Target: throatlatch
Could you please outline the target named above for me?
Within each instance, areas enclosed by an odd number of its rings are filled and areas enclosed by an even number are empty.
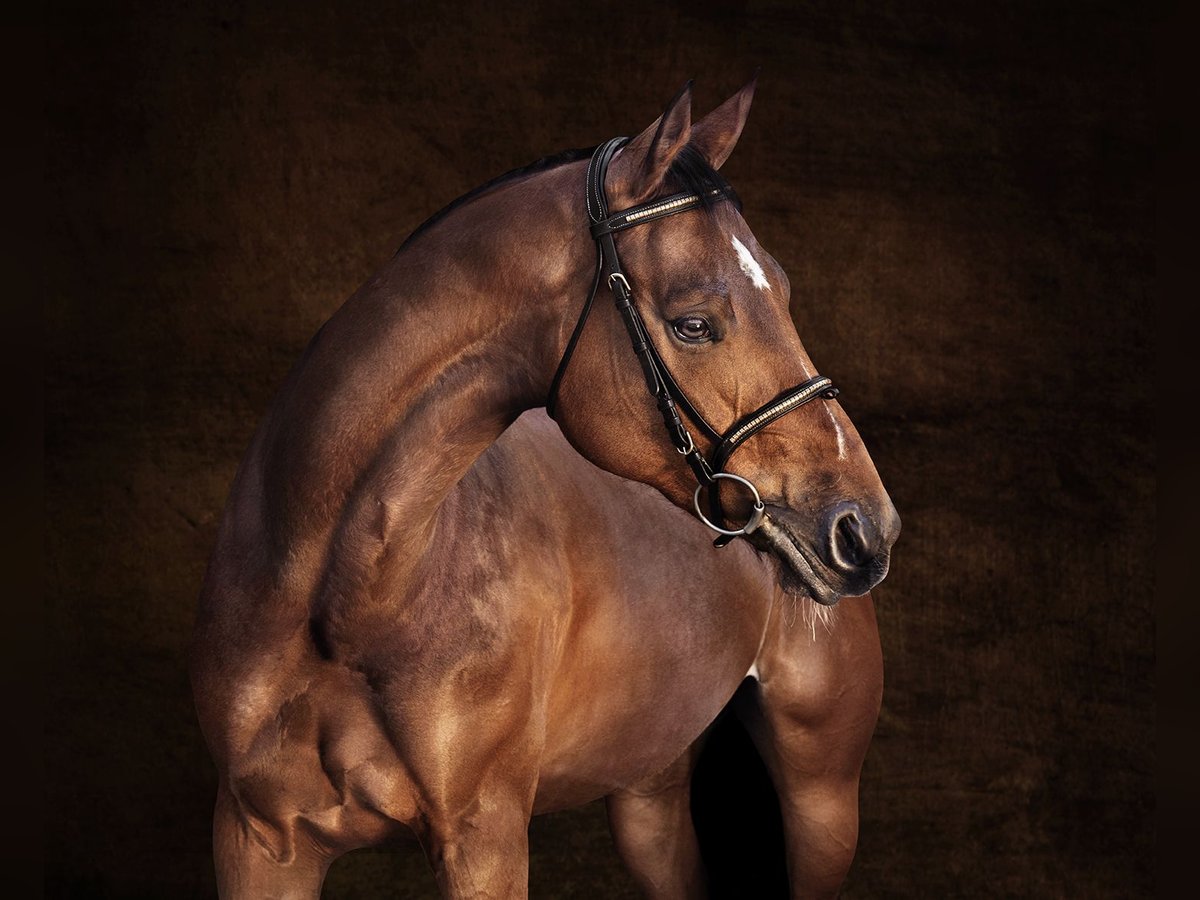
[[[559,387],[587,320],[604,274],[628,333],[648,388],[658,407],[673,446],[684,457],[698,483],[692,500],[697,514],[706,525],[720,535],[713,544],[721,548],[735,537],[750,534],[760,526],[766,508],[753,484],[741,476],[723,471],[731,456],[745,441],[774,421],[817,398],[833,399],[840,393],[829,378],[817,375],[790,389],[737,421],[722,434],[709,424],[681,390],[651,340],[643,320],[633,300],[633,289],[619,262],[614,233],[692,209],[728,196],[725,188],[715,185],[703,193],[681,193],[609,214],[604,182],[609,164],[628,138],[616,137],[599,146],[588,163],[587,202],[591,234],[597,245],[597,266],[593,284],[552,381],[546,411],[554,418]],[[754,502],[749,520],[738,529],[724,529],[725,518],[719,496],[719,481],[735,481],[750,490]],[[711,461],[697,448],[679,410],[713,443]],[[701,509],[700,496],[705,487],[709,488],[710,520]]]

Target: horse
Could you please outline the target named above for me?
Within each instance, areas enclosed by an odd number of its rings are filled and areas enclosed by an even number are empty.
[[[746,226],[738,199],[718,173],[742,133],[755,82],[693,124],[690,82],[637,137],[542,161],[475,190],[423,225],[321,328],[283,383],[236,473],[202,587],[188,663],[199,723],[219,774],[212,847],[222,897],[317,897],[330,863],[344,852],[409,836],[420,841],[445,897],[518,897],[527,894],[529,817],[605,797],[617,850],[648,896],[695,896],[703,892],[702,866],[688,815],[687,786],[701,736],[748,676],[755,688],[739,708],[780,792],[793,892],[799,897],[836,892],[855,850],[858,775],[879,707],[883,672],[869,591],[885,576],[900,521],[868,454],[827,379],[816,375],[791,321],[787,277]],[[827,634],[794,627],[788,608],[834,610]],[[548,404],[558,421],[521,413]],[[592,304],[605,283],[615,303]]]

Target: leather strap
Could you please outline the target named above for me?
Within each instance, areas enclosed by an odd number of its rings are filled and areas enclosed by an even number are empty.
[[[609,214],[604,181],[609,164],[628,138],[616,137],[599,146],[588,165],[586,199],[591,234],[598,247],[597,267],[592,287],[553,378],[546,404],[549,415],[554,418],[559,388],[587,320],[605,272],[617,308],[639,362],[648,391],[653,395],[672,444],[687,462],[700,486],[709,486],[709,503],[714,523],[725,523],[715,474],[722,473],[732,454],[756,433],[778,419],[817,398],[833,399],[839,392],[825,376],[816,376],[790,389],[740,419],[722,434],[707,422],[679,387],[654,345],[633,299],[633,290],[621,266],[613,235],[623,230],[701,207],[706,202],[726,195],[723,189],[715,186],[706,194],[680,193]],[[697,428],[713,443],[712,461],[705,458],[694,442],[685,422],[679,413],[680,408]],[[713,544],[721,548],[734,536],[722,535]]]
[[[748,439],[774,421],[819,397],[832,400],[838,396],[840,392],[828,377],[817,375],[784,392],[757,410],[741,418],[731,426],[713,453],[713,463],[715,471],[721,471],[732,454]]]
[[[552,381],[546,404],[547,414],[554,420],[559,387],[587,321],[600,284],[603,268],[603,257],[601,251],[597,247],[597,262],[595,274],[592,285],[583,308],[570,337]]]
[[[784,392],[758,409],[735,422],[714,450],[711,464],[714,471],[721,472],[731,456],[744,442],[774,421],[819,397],[831,400],[837,397],[840,392],[828,377],[817,375]],[[719,493],[720,485],[718,481],[709,487],[709,508],[714,521],[721,522],[723,515]],[[720,548],[733,539],[728,536],[720,536],[713,542]]]
[[[704,197],[695,194],[679,193],[662,200],[646,203],[593,223],[590,228],[591,235],[597,239],[603,235],[621,231],[634,226],[654,221],[681,212],[697,208],[704,203]],[[719,188],[714,188],[705,196],[715,198],[724,194]]]

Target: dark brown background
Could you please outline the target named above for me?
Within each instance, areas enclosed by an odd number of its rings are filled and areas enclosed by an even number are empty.
[[[822,369],[835,377],[905,521],[891,576],[876,594],[889,679],[880,724],[864,773],[862,838],[846,896],[1147,896],[1153,892],[1153,572],[1155,438],[1151,435],[1152,147],[1150,25],[1134,4],[884,4],[759,2],[589,5],[537,1],[444,8],[439,4],[283,4],[273,13],[238,3],[51,10],[48,157],[52,261],[47,271],[46,482],[49,657],[47,890],[54,896],[210,896],[209,817],[215,779],[194,723],[182,659],[197,590],[227,488],[241,453],[289,365],[325,318],[430,213],[483,180],[546,153],[641,129],[689,76],[697,78],[697,112],[715,105],[762,65],[756,109],[728,169],[757,235],[791,274],[800,333]],[[624,895],[628,890],[595,807],[534,822],[532,883],[537,897]],[[333,868],[327,896],[426,896],[432,882],[414,851],[356,853]],[[738,829],[770,838],[769,817],[731,732],[708,760],[697,806],[709,811],[722,790],[747,797]],[[715,863],[735,871],[744,846]]]

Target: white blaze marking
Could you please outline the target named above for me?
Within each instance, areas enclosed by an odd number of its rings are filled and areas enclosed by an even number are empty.
[[[742,244],[738,238],[732,237],[732,244],[737,254],[740,267],[744,274],[750,279],[754,286],[761,290],[769,288],[769,283],[761,266],[746,247]]]
[[[756,662],[750,668],[748,672],[746,677],[752,678],[757,681],[759,678],[759,673]]]

